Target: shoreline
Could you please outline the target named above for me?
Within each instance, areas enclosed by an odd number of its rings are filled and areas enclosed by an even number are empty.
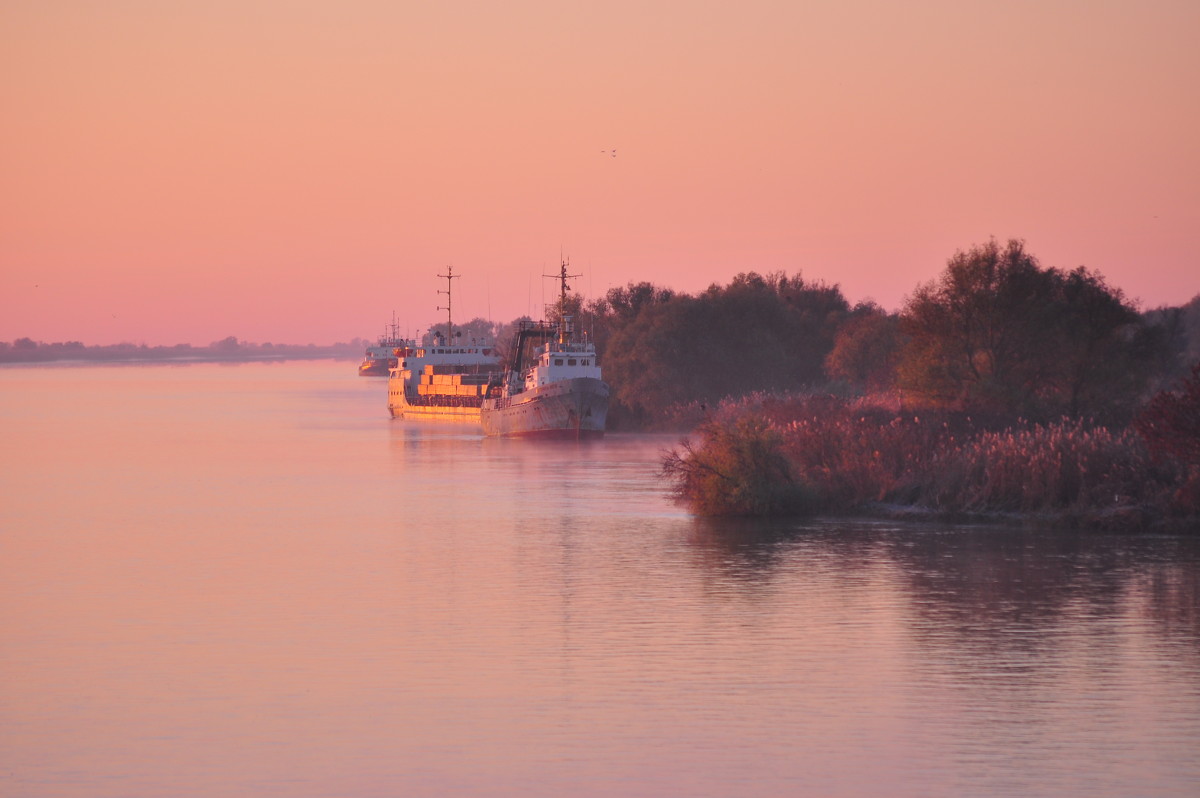
[[[1200,519],[1192,517],[1170,517],[1150,506],[1130,504],[1099,510],[1087,509],[1037,512],[999,511],[940,510],[935,508],[879,502],[873,502],[841,512],[820,513],[838,517],[860,516],[877,520],[906,521],[953,525],[966,524],[993,525],[1034,529],[1052,528],[1099,532],[1163,534],[1200,534]]]

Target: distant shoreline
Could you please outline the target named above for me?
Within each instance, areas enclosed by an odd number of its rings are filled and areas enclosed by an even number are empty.
[[[0,342],[0,365],[20,365],[58,363],[133,363],[240,362],[328,359],[360,359],[368,343],[360,340],[329,345],[257,344],[241,342],[231,337],[208,346],[196,347],[189,344],[154,346],[128,344],[87,346],[79,342],[54,343],[46,344],[26,338],[10,342]]]
[[[74,357],[17,360],[0,358],[0,367],[91,365],[170,364],[182,365],[196,363],[227,363],[280,362],[302,360],[340,360],[350,362],[358,360],[360,356],[346,353],[321,353],[319,354],[282,354],[268,355],[264,354],[235,357],[214,355],[169,356],[123,357],[83,358]]]

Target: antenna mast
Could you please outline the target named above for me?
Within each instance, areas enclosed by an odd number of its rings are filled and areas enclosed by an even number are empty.
[[[453,275],[452,266],[447,266],[447,273],[436,275],[447,280],[447,289],[444,291],[438,289],[437,293],[447,295],[447,306],[436,308],[439,310],[445,310],[447,313],[447,345],[453,345],[453,332],[451,306],[452,306],[451,296],[452,292],[452,279],[461,275]]]
[[[566,280],[581,276],[567,274],[569,260],[560,257],[560,272],[556,275],[543,275],[543,276],[560,280],[560,294],[558,311],[559,339],[559,344],[566,344],[568,338],[565,311],[567,294],[569,286]]]

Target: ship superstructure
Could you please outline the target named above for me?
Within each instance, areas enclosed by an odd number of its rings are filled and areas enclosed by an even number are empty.
[[[393,313],[393,320],[376,344],[370,346],[366,349],[364,359],[358,369],[359,376],[388,376],[390,369],[396,366],[398,362],[395,351],[400,348],[413,345],[413,341],[403,338],[399,334],[399,327]]]

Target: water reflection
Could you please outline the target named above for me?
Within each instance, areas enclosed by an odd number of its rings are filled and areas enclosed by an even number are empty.
[[[1033,651],[1045,643],[1045,637],[1030,634],[1037,630],[1069,631],[1062,628],[1068,621],[1108,632],[1123,618],[1141,615],[1192,621],[1192,626],[1182,630],[1196,642],[1194,567],[1190,579],[1171,564],[1175,556],[1193,564],[1197,556],[1195,541],[1173,538],[1165,551],[1161,540],[1149,544],[1136,537],[1057,530],[972,529],[938,534],[907,535],[889,542],[889,554],[906,578],[919,633],[954,636],[949,645],[971,644]],[[1146,583],[1161,585],[1161,591],[1145,590]]]
[[[923,761],[934,747],[971,773],[969,793],[1010,795],[1083,791],[1110,795],[1119,782],[1136,794],[1177,794],[1171,784],[1196,782],[1188,741],[1195,735],[1200,697],[1200,636],[1196,627],[1198,542],[1195,538],[1153,538],[1089,534],[1076,531],[878,523],[828,519],[802,523],[696,519],[685,538],[705,593],[710,599],[734,597],[753,608],[776,635],[801,634],[808,644],[791,652],[794,680],[874,707],[883,726],[906,737],[908,750],[894,739],[879,745],[882,750],[906,749],[911,761]],[[936,756],[925,777],[952,791]],[[1129,735],[1153,735],[1152,747],[1129,743]],[[840,682],[823,671],[830,661],[840,662]],[[1143,784],[1142,774],[1166,777],[1162,787]],[[878,689],[900,703],[879,708]],[[1069,764],[1104,759],[1083,771]]]
[[[693,518],[685,537],[697,566],[745,584],[833,572],[843,582],[883,576],[911,609],[913,634],[943,646],[980,646],[986,649],[1033,650],[1045,644],[1034,632],[1053,630],[1068,622],[1108,623],[1131,616],[1153,620],[1161,632],[1184,639],[1194,650],[1200,646],[1200,539],[1184,537],[1154,538],[1068,530],[859,521],[828,519],[807,522],[734,518]]]
[[[795,521],[736,518],[694,518],[688,530],[687,541],[696,552],[697,562],[707,568],[744,580],[767,580],[779,565],[787,546],[795,542],[804,531]]]
[[[1187,640],[1200,641],[1200,571],[1189,561],[1182,558],[1175,562],[1154,562],[1133,580],[1131,595],[1138,597],[1144,615],[1158,624],[1165,633]]]

